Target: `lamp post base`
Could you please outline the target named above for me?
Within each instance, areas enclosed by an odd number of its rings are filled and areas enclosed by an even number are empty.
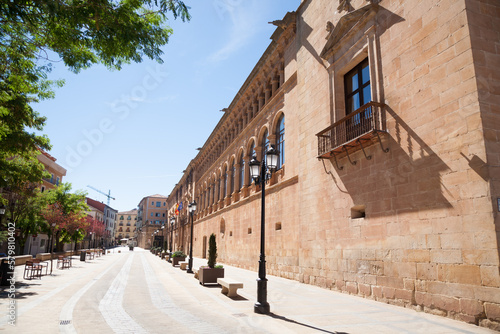
[[[270,311],[270,306],[268,302],[267,301],[267,279],[265,278],[258,278],[257,281],[257,301],[254,305],[254,311],[255,313],[264,314],[268,314]],[[262,264],[266,261],[261,261]]]
[[[270,306],[268,303],[264,304],[262,304],[258,302],[257,301],[254,305],[254,313],[265,314],[271,313],[270,312]]]

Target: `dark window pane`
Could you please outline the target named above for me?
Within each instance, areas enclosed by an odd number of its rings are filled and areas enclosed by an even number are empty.
[[[362,72],[362,83],[363,85],[370,81],[369,68],[368,63],[363,67]]]
[[[363,90],[363,105],[371,101],[371,88],[369,84],[368,86],[364,87]]]

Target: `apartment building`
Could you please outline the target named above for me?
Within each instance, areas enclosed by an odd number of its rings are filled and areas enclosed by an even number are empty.
[[[115,234],[114,233],[115,239],[115,243],[119,244],[121,239],[129,239],[136,240],[137,236],[137,218],[138,212],[137,207],[133,209],[128,211],[118,212],[117,215]]]
[[[162,229],[162,226],[166,226],[168,220],[166,203],[167,197],[159,194],[143,197],[138,206],[137,221],[138,235],[138,246],[148,249],[154,244],[155,237],[154,233],[157,229],[163,233],[159,235],[165,234],[165,228]]]
[[[59,185],[62,181],[63,177],[66,176],[66,169],[56,163],[57,159],[52,156],[48,153],[43,150],[40,150],[40,154],[37,157],[38,161],[44,165],[46,171],[51,175],[47,178],[43,179],[41,187],[41,192],[52,189]]]

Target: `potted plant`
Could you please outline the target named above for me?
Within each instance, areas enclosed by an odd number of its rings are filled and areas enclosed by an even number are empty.
[[[179,262],[181,262],[185,261],[186,257],[186,253],[185,255],[182,251],[177,251],[172,253],[172,265],[175,266],[179,264]]]
[[[203,285],[207,283],[217,283],[217,278],[224,278],[224,269],[222,265],[216,265],[217,252],[217,248],[216,243],[215,234],[212,233],[210,236],[209,241],[208,263],[207,266],[203,266],[199,268],[198,274],[199,282]]]

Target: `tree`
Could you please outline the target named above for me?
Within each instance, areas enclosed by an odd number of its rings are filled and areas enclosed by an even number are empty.
[[[88,220],[89,224],[88,223],[86,230],[88,236],[89,234],[89,248],[90,246],[90,240],[93,238],[90,236],[94,235],[94,240],[98,240],[96,239],[104,236],[105,232],[105,227],[104,222],[100,221],[94,217],[88,216]]]
[[[47,177],[48,175],[43,166],[36,158],[37,153],[32,153],[24,157],[15,156],[2,162],[4,165],[8,165],[9,169],[4,173],[4,178],[0,180],[0,198],[6,206],[8,220],[14,224],[19,233],[16,239],[20,247],[20,253],[23,254],[24,250],[24,246],[29,236],[40,232],[41,225],[42,221],[39,215],[40,205],[38,198],[40,184],[43,177]],[[0,229],[6,229],[3,225]],[[3,241],[1,236],[0,241]]]
[[[51,234],[55,233],[56,250],[62,250],[64,244],[76,240],[83,238],[87,222],[85,218],[88,207],[85,202],[86,193],[79,191],[75,193],[70,193],[71,189],[71,184],[67,183],[61,183],[58,187],[42,194],[41,198],[45,209],[42,215],[47,223],[46,228]]]
[[[49,140],[46,136],[36,134],[30,131],[43,129],[46,119],[32,108],[33,103],[54,97],[53,87],[62,85],[63,81],[52,81],[47,78],[51,68],[51,58],[65,63],[73,72],[78,72],[95,64],[100,63],[111,69],[121,69],[123,65],[132,62],[141,62],[145,56],[161,63],[162,47],[167,43],[172,30],[167,24],[169,13],[175,18],[179,17],[184,21],[190,19],[189,8],[180,0],[43,0],[39,1],[0,1],[0,180],[4,179],[4,174],[10,166],[3,164],[10,156],[22,156],[39,148],[50,150]]]
[[[216,242],[216,238],[214,233],[212,233],[209,238],[209,242],[208,261],[208,265],[210,268],[214,268],[216,263],[217,255],[217,249]]]

